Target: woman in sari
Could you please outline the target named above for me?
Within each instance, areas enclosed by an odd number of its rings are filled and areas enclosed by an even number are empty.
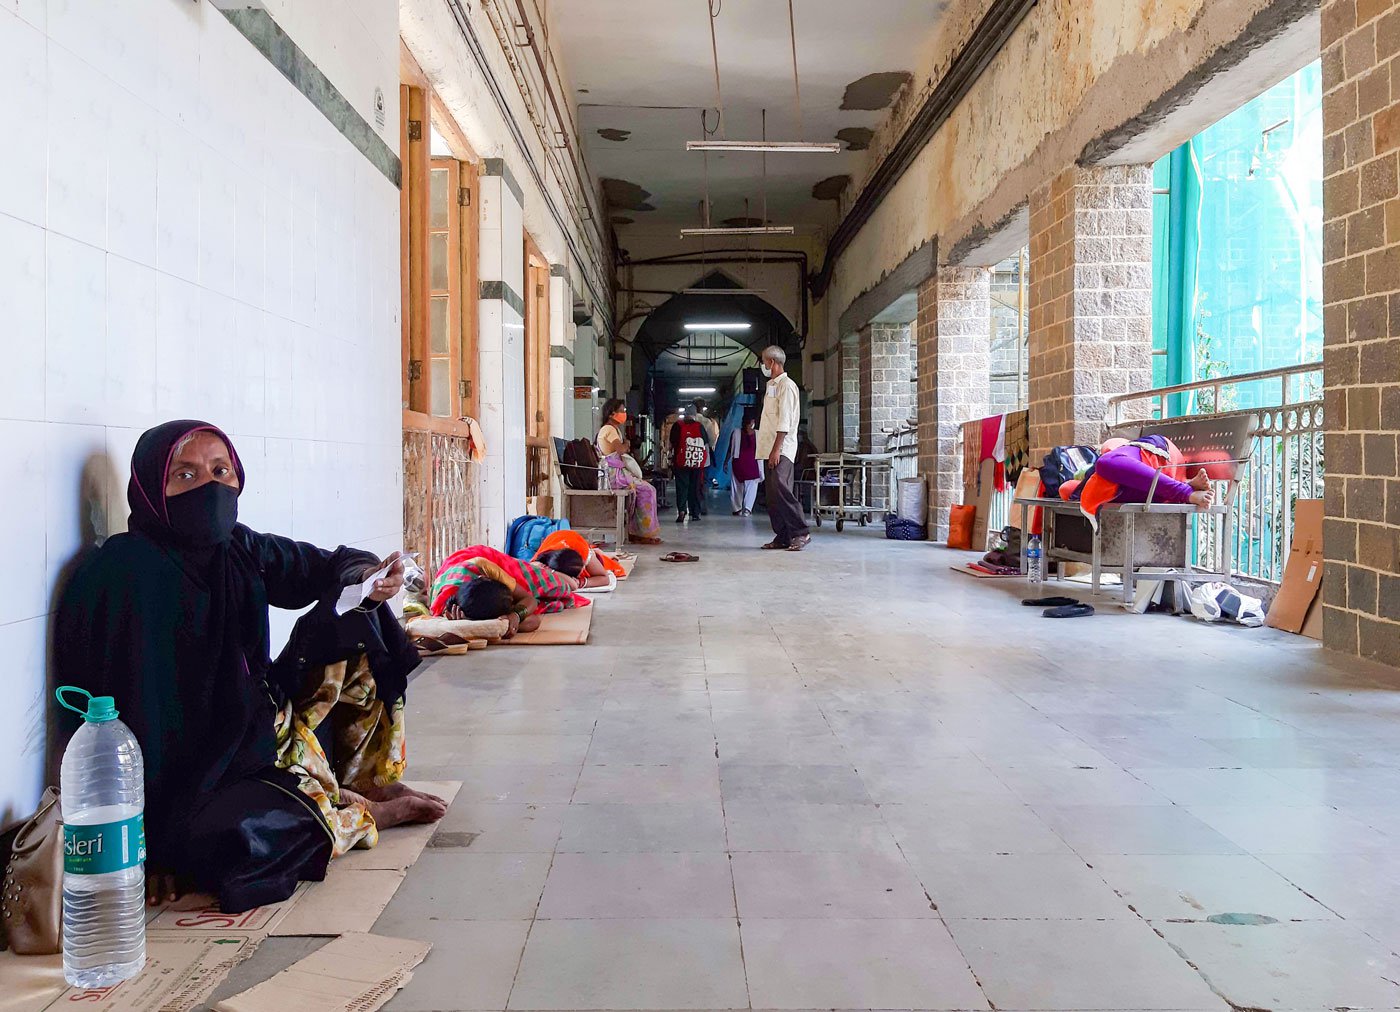
[[[395,556],[357,609],[337,617],[334,606],[343,588],[359,583],[386,566],[372,554],[343,547],[330,551],[250,529],[236,521],[246,473],[230,440],[212,424],[175,420],[145,432],[136,445],[128,489],[129,531],[110,538],[81,564],[63,593],[57,611],[54,664],[59,681],[112,697],[142,748],[145,767],[148,896],[154,904],[190,887],[215,894],[225,912],[237,912],[290,897],[298,882],[323,880],[331,857],[376,844],[379,830],[402,823],[436,821],[446,813],[441,799],[411,790],[400,782],[406,766],[403,692],[418,658],[386,603],[402,585],[403,567]],[[268,605],[289,609],[313,608],[298,621],[287,646],[275,663],[269,653]]]
[[[655,488],[638,474],[629,471],[625,457],[630,451],[630,446],[621,433],[627,419],[626,405],[621,399],[614,398],[606,402],[603,413],[605,423],[600,429],[596,441],[600,453],[610,471],[613,487],[630,489],[634,494],[629,497],[628,518],[628,534],[630,542],[653,545],[662,543],[657,510],[657,496]]]

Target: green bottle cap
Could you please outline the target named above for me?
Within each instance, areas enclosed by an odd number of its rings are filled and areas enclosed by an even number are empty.
[[[114,698],[110,696],[94,696],[82,688],[71,686],[60,686],[55,691],[55,697],[61,706],[81,715],[90,723],[99,723],[114,720],[118,715]],[[68,702],[64,697],[64,693],[79,693],[86,698],[86,709],[81,709]]]

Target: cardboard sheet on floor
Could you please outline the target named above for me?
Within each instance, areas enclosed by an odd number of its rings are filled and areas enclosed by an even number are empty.
[[[377,846],[368,850],[354,850],[335,860],[333,866],[349,870],[388,870],[405,871],[415,863],[440,825],[435,823],[397,827],[381,832]],[[407,785],[419,791],[442,797],[450,805],[460,789],[461,781],[428,782],[404,781]]]
[[[583,608],[577,608],[542,616],[540,627],[532,632],[520,633],[503,642],[508,645],[580,645],[587,642],[590,630],[592,614],[596,605]]]
[[[325,880],[307,891],[272,931],[273,936],[336,936],[348,933],[369,932],[392,898],[406,876],[406,869],[380,869],[358,870],[344,867],[337,859],[331,863]]]
[[[312,885],[303,882],[288,899],[281,902],[257,907],[239,914],[226,914],[221,911],[215,897],[205,894],[188,894],[173,902],[152,911],[147,921],[148,930],[161,930],[181,933],[220,934],[235,932],[248,935],[259,940],[266,937]]]
[[[429,943],[358,933],[344,935],[254,987],[223,1000],[214,1006],[217,1012],[282,1012],[287,1008],[303,1012],[369,1012],[381,1008],[411,977],[413,969],[424,959],[431,947]]]
[[[970,563],[968,564],[950,566],[950,570],[979,579],[991,580],[1008,579],[1026,579],[1020,573],[1000,574],[989,572],[975,568]]]
[[[632,555],[629,557],[618,557],[617,560],[625,571],[624,575],[618,579],[625,580],[629,578],[638,561],[638,556]]]
[[[136,977],[109,988],[95,989],[68,988],[62,978],[61,957],[17,957],[8,952],[0,953],[0,1008],[7,1012],[52,1012],[65,1008],[80,1008],[108,1012],[186,1012],[201,1007],[232,968],[252,954],[260,939],[243,933],[147,931],[147,965]]]
[[[1265,625],[1295,633],[1303,631],[1321,588],[1324,566],[1322,547],[1323,501],[1318,499],[1300,499],[1296,503],[1291,547],[1279,590],[1267,614]]]

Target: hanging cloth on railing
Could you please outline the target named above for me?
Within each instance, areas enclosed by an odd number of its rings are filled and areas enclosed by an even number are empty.
[[[1005,467],[1006,451],[1005,447],[1006,425],[1006,415],[996,415],[981,419],[981,443],[978,460],[979,469],[982,462],[989,459],[994,460],[994,472],[993,483],[995,491],[1000,492],[1007,488]]]

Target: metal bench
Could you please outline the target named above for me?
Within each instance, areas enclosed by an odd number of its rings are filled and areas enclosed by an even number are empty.
[[[626,521],[627,501],[632,492],[628,489],[615,489],[610,487],[610,468],[601,463],[596,469],[566,464],[562,461],[566,440],[556,437],[554,458],[561,490],[559,517],[568,520],[571,528],[581,531],[612,530],[614,538],[614,547],[620,549],[626,544]],[[597,490],[571,488],[565,476],[570,469],[596,471]]]
[[[1157,483],[1165,464],[1157,469],[1145,503],[1109,503],[1100,508],[1096,531],[1080,511],[1079,502],[1039,497],[1017,497],[1012,504],[1020,508],[1021,529],[1028,532],[1028,510],[1042,509],[1044,520],[1042,539],[1044,559],[1088,564],[1091,568],[1093,592],[1099,593],[1102,573],[1115,573],[1121,576],[1123,603],[1133,604],[1138,579],[1189,584],[1229,579],[1230,548],[1234,537],[1234,505],[1240,467],[1249,460],[1259,417],[1249,414],[1127,423],[1112,428],[1110,435],[1133,439],[1152,433],[1171,440],[1183,454],[1187,475],[1204,467],[1215,486],[1216,498],[1212,506],[1203,509],[1193,505],[1154,502]],[[1191,520],[1197,517],[1208,517],[1206,543],[1213,557],[1204,565],[1190,564]],[[1021,568],[1028,571],[1023,550]]]

